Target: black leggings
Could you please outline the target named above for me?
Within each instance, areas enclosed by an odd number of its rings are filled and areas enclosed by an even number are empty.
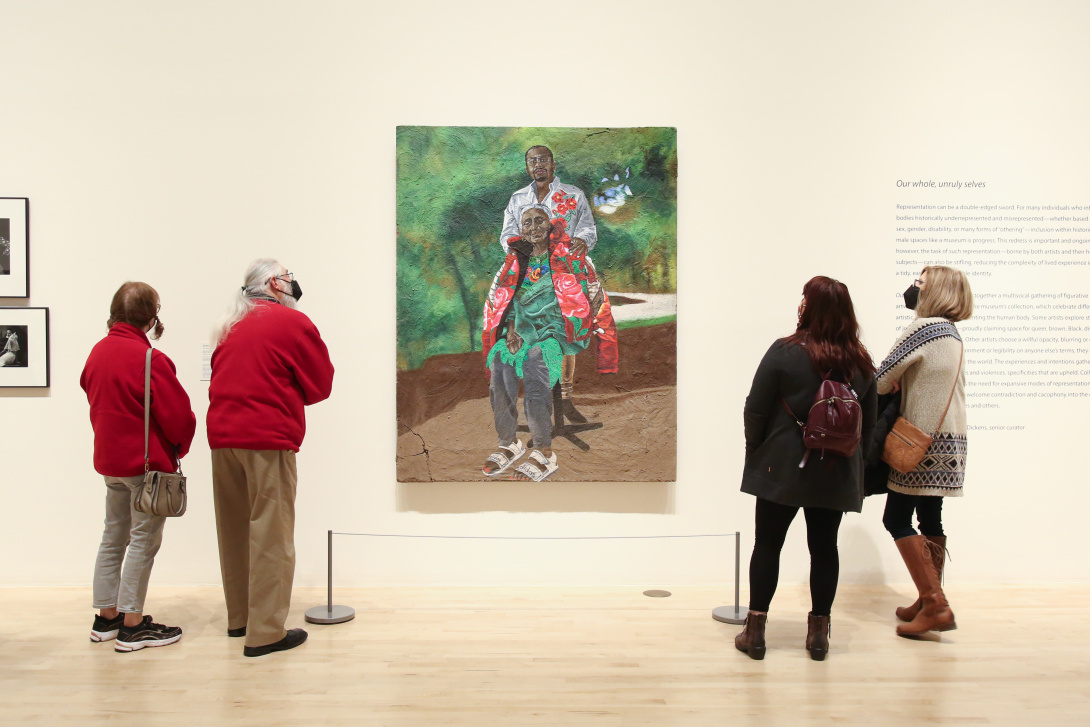
[[[800,508],[781,505],[758,497],[756,507],[755,542],[750,564],[750,611],[768,612],[778,582],[780,554],[790,525]],[[810,585],[813,615],[828,616],[836,593],[839,573],[839,558],[837,546],[837,536],[843,513],[839,511],[806,506],[804,513],[807,529],[807,542],[811,558]]]
[[[886,504],[883,516],[883,524],[894,540],[918,534],[912,527],[912,516],[915,511],[921,535],[941,538],[944,534],[941,520],[943,496],[909,495],[890,491],[887,496]]]

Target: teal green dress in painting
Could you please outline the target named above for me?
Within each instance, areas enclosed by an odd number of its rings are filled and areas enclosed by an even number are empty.
[[[514,299],[514,330],[523,339],[523,344],[515,354],[510,354],[505,338],[498,339],[486,359],[490,361],[495,353],[499,352],[502,361],[515,367],[517,376],[523,377],[523,365],[531,349],[535,346],[540,348],[550,376],[550,386],[555,385],[561,377],[562,359],[564,355],[575,355],[586,348],[588,340],[568,342],[565,328],[565,322],[554,289],[549,261],[549,253],[529,258],[526,276]]]

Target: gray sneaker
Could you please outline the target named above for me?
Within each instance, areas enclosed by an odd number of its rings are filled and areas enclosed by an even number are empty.
[[[182,630],[178,627],[165,626],[161,624],[153,623],[150,615],[145,615],[140,623],[133,627],[121,626],[115,642],[115,652],[130,652],[142,649],[146,647],[156,647],[170,645],[180,640],[182,636]]]

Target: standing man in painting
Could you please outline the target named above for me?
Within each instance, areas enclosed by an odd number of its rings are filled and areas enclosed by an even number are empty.
[[[571,255],[586,256],[587,263],[594,269],[589,254],[597,242],[596,226],[585,195],[577,186],[562,183],[555,175],[556,165],[552,151],[544,145],[536,145],[529,148],[525,154],[526,169],[532,181],[529,185],[513,193],[505,210],[500,239],[504,251],[508,253],[508,240],[520,234],[520,212],[531,205],[541,205],[548,209],[553,224],[571,237]],[[608,299],[596,279],[590,292],[592,308],[596,316],[596,332],[599,347],[606,346],[616,350],[617,339]],[[575,370],[575,355],[564,355],[561,382],[564,417],[573,422],[584,423],[587,419],[576,410],[571,400]]]
[[[507,240],[520,234],[519,211],[535,204],[543,205],[551,212],[551,218],[566,217],[568,233],[572,241],[571,253],[585,256],[593,249],[597,241],[596,226],[585,195],[580,189],[572,185],[562,183],[555,175],[556,165],[552,152],[548,147],[540,145],[529,148],[525,155],[526,169],[532,180],[531,184],[517,191],[512,195],[505,211],[500,243],[507,252]],[[571,203],[564,203],[565,198],[573,199],[572,213],[568,215],[558,211],[558,206],[563,203],[566,209]]]

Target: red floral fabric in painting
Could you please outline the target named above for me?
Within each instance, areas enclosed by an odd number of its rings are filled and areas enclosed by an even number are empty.
[[[566,223],[561,217],[552,221],[554,229],[550,244],[550,264],[554,289],[565,323],[566,336],[569,342],[586,340],[593,332],[598,336],[597,357],[597,369],[599,373],[616,373],[618,365],[617,336],[607,298],[596,318],[593,314],[587,292],[588,281],[596,282],[595,272],[582,255],[573,255],[569,247],[570,238],[565,231]],[[519,266],[516,254],[510,251],[494,281],[483,311],[482,349],[485,356],[492,349],[499,337],[504,314],[514,297],[518,282]]]

